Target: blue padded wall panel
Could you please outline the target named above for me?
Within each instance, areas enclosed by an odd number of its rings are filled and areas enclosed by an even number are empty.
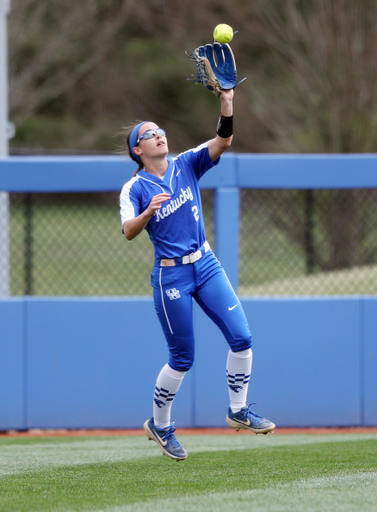
[[[364,386],[364,417],[366,426],[373,426],[377,425],[377,298],[363,298],[364,326]]]
[[[18,299],[12,299],[10,300],[0,300],[0,348],[1,352],[0,363],[0,430],[16,429],[21,430],[26,428],[25,421],[25,356],[24,331],[24,305],[22,300]]]
[[[254,410],[281,426],[343,426],[360,424],[360,330],[359,301],[354,299],[314,298],[283,299],[275,298],[267,299],[243,299],[243,303],[253,337],[253,367],[249,393],[251,400],[259,404]]]
[[[151,300],[133,299],[108,300],[84,299],[37,299],[28,301],[28,374],[27,417],[28,427],[61,428],[139,428],[152,414],[152,401],[157,374],[167,361],[167,351]],[[190,424],[190,410],[184,406],[175,408],[176,416],[183,424]],[[187,402],[191,400],[191,388],[189,379],[182,388],[181,393]]]
[[[241,298],[253,337],[253,367],[249,390],[249,402],[258,402],[252,409],[282,426],[360,425],[360,361],[359,300],[309,299],[255,299]],[[228,347],[221,333],[197,307],[195,327],[197,335],[195,373],[195,421],[197,426],[224,426],[229,402],[225,376],[225,365]]]
[[[152,413],[152,399],[156,378],[168,355],[166,344],[154,310],[152,298],[31,298],[0,300],[1,343],[0,382],[0,429],[49,428],[139,428]],[[377,369],[376,362],[377,298],[245,298],[241,299],[253,334],[253,368],[248,401],[259,402],[253,409],[275,421],[280,426],[337,426],[377,424]],[[193,369],[187,374],[173,406],[172,419],[180,426],[224,426],[229,401],[225,370],[228,346],[220,331],[195,304],[194,311],[194,326],[196,337],[196,358]]]

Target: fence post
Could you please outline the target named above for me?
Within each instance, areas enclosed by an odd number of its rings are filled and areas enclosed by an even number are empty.
[[[305,191],[305,215],[306,219],[305,232],[305,247],[306,253],[307,273],[311,275],[314,271],[315,262],[314,259],[314,239],[313,235],[314,223],[314,199],[313,190],[310,189]]]
[[[33,203],[32,194],[28,193],[25,196],[25,242],[24,265],[25,282],[24,295],[33,295]]]
[[[214,219],[215,245],[216,255],[223,266],[234,289],[237,293],[238,287],[239,230],[240,214],[240,191],[238,187],[220,187],[216,189]]]
[[[10,8],[10,0],[0,0],[0,158],[8,156],[8,140],[9,136],[8,107],[8,48],[7,25],[7,19]],[[10,281],[9,240],[9,194],[5,191],[0,191],[0,297],[8,297],[10,294]]]

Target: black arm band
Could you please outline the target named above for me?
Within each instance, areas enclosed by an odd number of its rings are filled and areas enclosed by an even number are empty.
[[[220,114],[217,126],[217,134],[222,138],[228,138],[233,135],[233,116],[226,117],[224,116],[220,113]]]

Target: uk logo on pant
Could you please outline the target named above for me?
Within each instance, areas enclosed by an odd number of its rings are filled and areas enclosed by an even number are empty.
[[[178,290],[175,288],[171,289],[166,290],[166,293],[170,300],[173,300],[178,299],[181,297],[180,294],[179,290]]]

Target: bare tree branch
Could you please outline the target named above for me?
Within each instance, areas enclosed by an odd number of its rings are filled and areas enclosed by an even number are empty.
[[[22,18],[10,24],[10,46],[12,50],[10,54],[10,83],[9,90],[10,112],[14,111],[17,120],[33,113],[49,100],[63,93],[105,58],[112,48],[115,36],[128,20],[136,4],[136,0],[123,0],[118,9],[116,5],[109,11],[108,16],[98,21],[101,11],[93,0],[83,0],[77,3],[66,2],[68,8],[63,10],[59,9],[57,15],[61,16],[57,30],[53,27],[46,33],[46,19],[51,13],[51,4],[56,3],[58,7],[65,7],[61,1],[40,3],[35,0],[24,2],[17,0],[15,8],[16,16]],[[17,55],[27,51],[27,46],[34,43],[34,51],[26,66],[17,72]],[[30,9],[34,13],[28,21],[28,32],[20,36],[17,27]],[[36,10],[32,9],[36,4]]]

